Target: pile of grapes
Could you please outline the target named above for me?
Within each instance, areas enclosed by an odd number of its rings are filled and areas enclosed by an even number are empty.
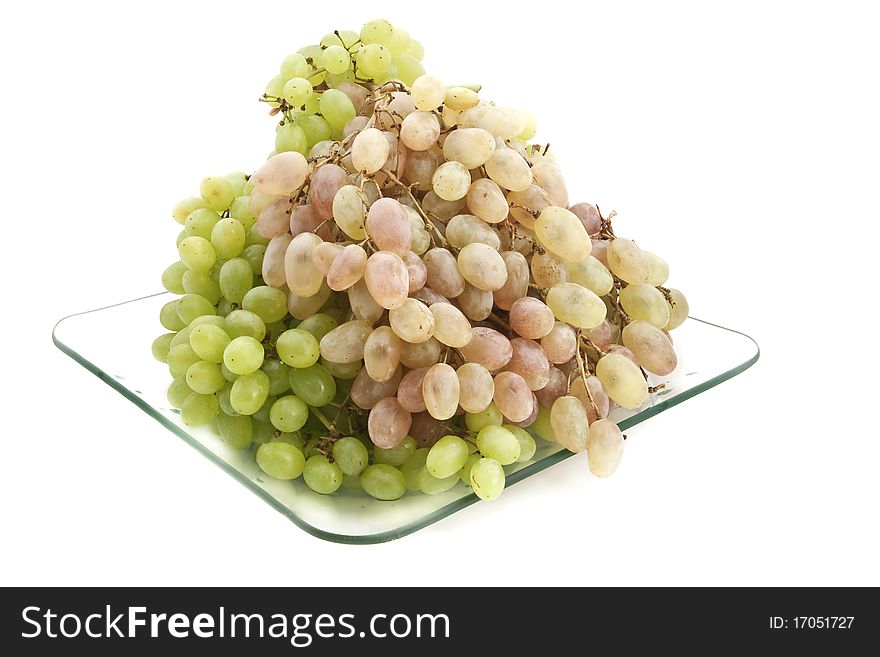
[[[612,474],[621,459],[625,438],[608,415],[615,406],[638,409],[650,395],[647,372],[666,377],[678,363],[668,332],[683,323],[689,310],[682,292],[664,286],[669,272],[665,261],[613,232],[611,219],[590,203],[570,204],[562,173],[548,147],[530,143],[537,129],[532,115],[483,101],[476,86],[448,86],[423,71],[421,45],[398,27],[377,19],[357,33],[338,31],[286,58],[261,99],[279,119],[273,155],[251,176],[241,173],[203,179],[199,196],[179,202],[172,215],[184,227],[177,240],[179,259],[162,273],[163,287],[180,296],[161,308],[160,322],[169,332],[154,340],[153,353],[174,376],[167,397],[188,427],[213,424],[229,447],[251,450],[266,475],[286,481],[300,476],[318,494],[355,487],[380,500],[397,500],[409,490],[436,495],[463,481],[482,499],[495,499],[505,487],[505,467],[534,458],[536,436],[588,454],[589,470],[598,477]]]

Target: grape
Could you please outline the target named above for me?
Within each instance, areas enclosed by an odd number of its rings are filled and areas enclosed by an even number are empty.
[[[227,259],[237,256],[244,249],[246,237],[246,232],[243,226],[235,219],[228,217],[217,222],[212,229],[211,238],[211,242],[216,254],[222,258]]]
[[[219,274],[219,290],[225,300],[234,304],[241,304],[245,295],[253,286],[254,278],[250,263],[245,258],[232,258],[221,266]]]
[[[384,46],[377,43],[372,43],[367,45],[358,52],[357,61],[358,70],[360,74],[370,78],[377,78],[387,72],[391,66],[392,56],[389,50]]]
[[[670,306],[661,292],[656,288],[646,284],[629,284],[620,291],[619,298],[620,303],[626,313],[634,320],[644,320],[659,328],[665,327],[670,320]]]
[[[286,152],[296,152],[305,155],[309,147],[308,137],[301,126],[291,123],[282,126],[277,130],[275,140],[275,149],[277,153]],[[311,84],[307,89],[311,91]],[[309,81],[302,81],[307,84]]]
[[[233,339],[228,343],[223,353],[223,362],[230,371],[238,375],[250,374],[259,368],[263,361],[264,355],[264,349],[262,344],[254,338],[249,336],[241,336]]]
[[[500,249],[501,241],[499,235],[489,224],[473,215],[461,214],[454,217],[447,223],[445,237],[450,245],[457,248],[461,248],[471,243],[478,242],[489,246],[496,250]]]
[[[448,161],[458,162],[467,169],[475,169],[485,164],[495,152],[496,146],[495,141],[491,134],[479,128],[456,129],[449,134],[443,144],[443,155]]]
[[[408,287],[410,294],[423,288],[427,279],[427,269],[421,258],[415,253],[411,251],[406,254],[404,260],[408,275]]]
[[[459,472],[459,477],[463,483],[469,486],[473,486],[470,476],[472,468],[475,464],[483,458],[479,453],[473,453],[468,456],[464,466]]]
[[[397,392],[397,399],[402,408],[411,413],[417,413],[425,411],[426,407],[422,391],[422,386],[425,375],[429,369],[426,366],[409,371],[401,378]]]
[[[378,320],[384,314],[384,309],[374,300],[369,291],[364,280],[362,279],[347,290],[348,301],[353,313],[357,319],[372,323]]]
[[[535,283],[539,288],[546,289],[558,284],[567,282],[568,278],[567,269],[564,262],[554,255],[548,252],[540,253],[533,254],[530,265],[531,271]]]
[[[318,64],[332,74],[342,74],[348,69],[351,63],[351,59],[348,50],[341,45],[334,44],[326,48],[319,59]]]
[[[520,154],[505,145],[501,145],[496,148],[485,164],[485,170],[489,177],[502,188],[512,191],[525,191],[533,181],[532,171],[527,163]]]
[[[406,266],[401,258],[395,253],[388,251],[379,251],[369,256],[364,269],[364,280],[371,296],[381,307],[389,310],[400,307],[405,302],[409,292],[409,278]]]
[[[553,205],[564,207],[568,207],[568,194],[564,179],[558,165],[554,160],[547,157],[533,158],[532,172],[535,183],[546,190]]]
[[[151,346],[152,355],[160,362],[167,362],[167,357],[171,347],[171,342],[176,334],[172,332],[161,335],[154,340]]]
[[[623,455],[624,437],[616,424],[608,420],[600,419],[593,423],[590,428],[587,444],[588,460],[589,469],[592,474],[599,477],[608,477],[615,472]]]
[[[189,341],[191,346],[195,352],[202,360],[214,363],[219,363],[223,361],[223,357],[224,351],[230,341],[229,335],[222,329],[216,326],[204,324],[192,328],[189,332]]]
[[[414,184],[419,191],[427,191],[431,189],[431,182],[433,175],[437,168],[442,162],[442,154],[433,148],[425,151],[416,151],[409,153],[405,168],[405,176],[408,181]]]
[[[348,183],[348,173],[340,166],[328,163],[317,168],[311,179],[309,189],[309,201],[316,214],[323,220],[333,219],[333,205],[337,192]],[[336,90],[329,90],[322,95],[322,104],[329,93],[340,94],[351,107],[348,97]],[[354,110],[351,106],[352,117]]]
[[[438,196],[432,189],[424,195],[421,205],[424,211],[430,215],[436,216],[442,221],[447,221],[460,212],[465,206],[465,199],[446,200]],[[433,173],[432,175],[432,184],[433,182]]]
[[[588,419],[591,424],[599,419],[607,417],[610,411],[610,401],[608,396],[605,392],[600,381],[594,376],[588,376],[585,383],[584,379],[580,377],[576,378],[572,383],[570,387],[570,394],[578,398],[581,402],[587,412]]]
[[[423,287],[413,293],[412,292],[412,297],[428,305],[432,305],[436,303],[450,303],[449,299],[440,294],[428,287]]]
[[[381,131],[375,128],[367,128],[359,133],[353,141],[351,151],[352,163],[356,170],[369,174],[374,173],[382,168],[389,155],[390,150],[389,143]]]
[[[256,190],[269,195],[275,195],[292,194],[300,189],[304,183],[309,172],[308,162],[303,155],[297,152],[283,152],[275,155],[270,158],[251,176],[250,181]]]
[[[468,109],[477,105],[479,101],[479,97],[474,90],[464,87],[450,87],[446,92],[444,103],[446,106],[456,110],[463,110]]]
[[[503,415],[512,422],[520,422],[529,417],[534,407],[533,395],[522,375],[513,372],[505,371],[496,375],[494,379],[494,393],[493,398],[494,402]]]
[[[530,425],[530,430],[543,439],[552,442],[557,442],[557,440],[550,422],[550,410],[546,408],[541,407],[538,412],[537,417],[532,425]]]
[[[374,381],[381,382],[389,380],[395,373],[400,362],[401,340],[389,326],[382,326],[373,330],[367,338],[364,347],[364,365],[369,375]]]
[[[542,210],[534,225],[536,235],[541,244],[553,253],[562,259],[569,262],[579,262],[590,255],[592,245],[589,236],[577,216],[565,208],[554,206],[548,206]]]
[[[480,430],[477,436],[477,447],[483,456],[494,459],[502,465],[506,465],[516,462],[519,458],[521,453],[520,442],[514,434],[501,426],[489,425]]]
[[[294,394],[310,406],[319,407],[329,404],[334,398],[337,392],[336,381],[326,366],[319,364],[304,368],[290,368],[288,382],[290,388]]]
[[[184,231],[187,236],[197,236],[205,239],[210,240],[213,228],[220,219],[220,214],[208,208],[201,208],[193,211],[186,219],[184,225]]]
[[[395,397],[388,397],[376,403],[370,411],[368,422],[368,433],[374,444],[387,449],[395,446],[404,440],[410,429],[412,421],[411,414],[402,407]]]
[[[262,445],[257,449],[256,456],[257,463],[261,470],[271,477],[283,480],[292,480],[302,475],[306,464],[302,451],[293,445],[283,442],[271,442]]]
[[[251,244],[244,249],[242,253],[242,257],[247,260],[254,274],[260,274],[262,271],[264,257],[267,245],[259,244]]]
[[[484,221],[495,224],[501,222],[506,219],[509,213],[508,201],[498,184],[488,178],[482,178],[472,183],[466,196],[466,202],[469,209],[478,217]]]
[[[411,244],[411,226],[409,218],[402,206],[397,200],[390,198],[382,198],[373,203],[367,214],[366,225],[367,231],[373,242],[379,250],[390,251],[402,257],[409,253]]]
[[[185,293],[196,294],[205,298],[212,304],[217,304],[221,296],[221,291],[217,280],[213,278],[210,272],[187,270],[182,278],[182,282]]]
[[[408,54],[395,55],[393,62],[393,67],[396,68],[398,77],[407,85],[412,85],[416,79],[426,72],[419,60]]]
[[[363,490],[376,499],[388,501],[398,499],[405,494],[407,481],[402,472],[392,465],[388,464],[377,463],[367,467],[362,473],[360,479]]]
[[[280,335],[276,344],[276,350],[280,359],[286,364],[295,368],[307,368],[317,363],[320,353],[319,342],[310,332],[299,329],[289,329]]]
[[[591,255],[578,263],[568,262],[567,267],[568,279],[572,282],[576,283],[590,290],[599,296],[604,296],[611,292],[613,285],[613,277],[605,266],[594,256]]]
[[[667,331],[673,330],[679,326],[687,319],[689,312],[689,305],[684,295],[677,289],[670,288],[669,290],[671,301],[671,309],[669,323],[663,328]]]
[[[309,415],[308,406],[300,399],[294,395],[287,395],[276,400],[272,405],[270,411],[270,420],[273,426],[280,431],[285,432],[290,432],[297,431],[305,425]]]
[[[608,244],[606,257],[609,270],[619,278],[628,283],[634,284],[645,283],[648,279],[650,272],[650,264],[643,251],[633,241],[618,237]]]
[[[256,314],[247,310],[234,310],[225,319],[226,331],[230,338],[236,338],[242,336],[249,336],[261,342],[265,335],[266,329],[263,320]]]
[[[168,353],[166,361],[170,371],[173,376],[184,375],[192,365],[200,361],[199,357],[192,349],[189,344],[172,346]]]
[[[542,388],[548,383],[550,375],[550,364],[546,354],[540,344],[533,340],[522,338],[511,339],[512,355],[505,368],[507,371],[514,372],[523,377],[530,390],[534,391]]]
[[[330,361],[341,363],[348,363],[363,359],[365,345],[368,337],[372,331],[371,325],[364,321],[354,320],[345,323],[328,332],[320,341],[320,355]]]
[[[514,302],[510,307],[509,322],[512,329],[523,338],[539,339],[549,334],[555,326],[555,318],[553,313],[545,303],[538,299],[530,297],[523,297]]]
[[[551,204],[551,198],[545,189],[532,183],[524,191],[512,191],[507,194],[507,200],[510,207],[510,214],[521,224],[527,228],[532,228],[539,213]]]
[[[180,298],[176,306],[177,315],[184,324],[188,325],[198,317],[205,315],[214,315],[216,311],[213,304],[205,298],[195,294],[187,294]],[[175,330],[169,327],[166,327],[170,330]]]
[[[599,233],[601,226],[601,218],[598,209],[594,204],[586,203],[579,203],[570,207],[569,210],[578,217],[588,234],[593,235]]]
[[[366,234],[364,226],[366,209],[359,189],[353,185],[345,185],[337,191],[332,204],[332,212],[334,220],[341,230],[351,239],[360,240],[365,238]]]
[[[169,331],[178,331],[184,328],[186,325],[181,319],[178,313],[179,300],[173,300],[163,305],[160,311],[159,319],[162,326]]]
[[[438,341],[445,345],[456,348],[463,347],[469,343],[472,336],[470,322],[458,308],[448,303],[436,303],[431,305],[429,309],[433,319],[431,323],[434,329],[434,335]],[[403,307],[397,311],[392,311],[392,313],[401,311]]]
[[[416,441],[409,435],[400,443],[394,447],[387,449],[378,447],[374,447],[373,455],[375,463],[380,464],[385,464],[397,467],[401,466],[414,454],[417,449]]]
[[[465,284],[464,289],[461,294],[457,297],[456,301],[459,307],[468,319],[475,321],[483,321],[491,315],[493,308],[493,292],[481,290],[469,284]],[[496,295],[500,290],[495,292]]]
[[[350,392],[351,399],[359,408],[367,410],[371,409],[380,401],[394,395],[399,386],[403,371],[399,368],[389,380],[382,382],[377,382],[370,378],[365,368],[362,368],[354,379]]]
[[[647,384],[638,367],[627,357],[618,353],[611,353],[601,357],[596,366],[596,375],[609,397],[621,406],[630,409],[637,409],[644,403],[647,397]]]
[[[302,320],[309,317],[325,306],[331,295],[331,291],[324,280],[322,279],[321,285],[317,293],[311,296],[301,297],[296,295],[291,292],[287,298],[287,309],[290,315],[295,319]]]
[[[447,435],[440,439],[430,449],[426,461],[426,468],[429,474],[438,479],[445,479],[456,475],[464,466],[469,454],[467,445],[463,439],[454,435]]]
[[[647,283],[653,287],[662,286],[668,278],[669,274],[669,268],[667,263],[660,257],[650,252],[644,251],[643,252],[648,261],[649,267],[649,273]]]
[[[311,205],[297,205],[292,208],[290,215],[290,223],[289,228],[292,236],[296,236],[302,233],[314,233],[324,240],[330,239],[331,235],[329,227],[326,223]]]
[[[463,292],[465,282],[459,269],[456,258],[449,250],[437,247],[429,250],[424,256],[424,260],[427,271],[427,285],[447,298],[455,298]]]
[[[473,413],[469,412],[465,414],[465,423],[468,430],[476,432],[489,425],[502,426],[504,418],[502,414],[493,401],[484,411]]]
[[[340,244],[328,242],[322,242],[315,247],[312,256],[313,264],[324,276],[328,273],[333,263],[344,247]]]
[[[257,189],[254,189],[251,193],[248,200],[248,210],[254,217],[258,217],[266,207],[281,196],[281,194],[270,194],[264,193]],[[253,230],[249,231],[249,235],[254,232]]]
[[[175,221],[180,224],[184,224],[189,215],[196,210],[206,207],[205,201],[200,197],[190,197],[179,202],[172,208],[172,216]]]
[[[392,330],[401,339],[407,342],[415,344],[425,342],[433,336],[435,325],[434,316],[428,306],[416,299],[408,298],[400,306],[393,309],[389,312],[389,322]]]
[[[249,416],[234,415],[230,415],[225,412],[219,412],[217,415],[217,424],[220,435],[226,445],[233,449],[246,449],[253,443],[253,422]]]
[[[214,265],[216,261],[216,255],[213,247],[210,241],[202,237],[196,236],[190,236],[182,240],[178,247],[178,251],[180,259],[188,268],[197,271],[205,272],[210,270]]]
[[[512,356],[513,352],[510,342],[504,335],[493,329],[485,327],[473,327],[472,332],[472,337],[470,342],[460,350],[466,361],[479,363],[492,372],[499,370],[507,364]]]
[[[677,358],[672,344],[666,334],[655,325],[644,321],[633,321],[622,330],[622,342],[631,351],[638,362],[644,369],[660,376],[666,376],[672,373],[677,365]]]
[[[168,291],[177,294],[184,294],[183,282],[182,282],[184,274],[189,270],[183,262],[177,261],[168,267],[163,271],[161,279],[163,287]]]
[[[593,328],[599,325],[605,318],[607,310],[605,305],[600,298],[590,291],[583,287],[574,283],[563,283],[552,286],[547,294],[546,303],[559,320],[580,328]]]
[[[616,344],[612,344],[607,346],[607,351],[611,353],[616,353],[624,356],[634,364],[639,367],[639,364],[633,353],[626,347],[622,345]]]
[[[243,309],[248,310],[259,316],[266,323],[275,322],[283,318],[287,311],[287,298],[284,292],[278,289],[266,286],[259,286],[253,288],[246,293],[242,302]]]
[[[513,425],[503,425],[503,428],[512,433],[519,443],[520,447],[520,455],[517,459],[517,462],[528,462],[534,457],[537,447],[535,440],[528,432],[521,428]]]
[[[323,117],[311,115],[306,116],[301,116],[298,120],[298,124],[302,129],[306,136],[308,148],[319,142],[331,139],[333,136],[333,130],[329,124]]]
[[[468,413],[479,413],[485,410],[492,402],[494,391],[494,383],[491,373],[483,366],[478,363],[465,363],[457,369],[457,376],[459,380],[460,394],[459,404]]]
[[[199,427],[207,424],[216,417],[219,411],[219,404],[215,395],[211,394],[202,394],[194,392],[187,396],[181,405],[180,410],[181,419],[184,424],[189,427]]]
[[[444,102],[446,94],[446,87],[441,80],[433,76],[427,75],[423,75],[414,81],[410,91],[412,96],[413,101],[417,109],[425,111],[431,111],[439,107]]]
[[[493,291],[500,289],[507,280],[507,269],[504,261],[498,251],[485,244],[479,243],[471,243],[460,250],[458,257],[458,267],[464,279],[469,283],[480,290]]]
[[[260,409],[268,397],[269,385],[268,377],[260,369],[239,377],[232,385],[230,392],[230,404],[240,415],[252,415]]]
[[[320,237],[312,233],[301,233],[293,238],[285,253],[284,264],[287,284],[292,294],[302,297],[308,297],[317,293],[324,281],[324,276],[315,266],[313,260],[313,253],[317,245],[323,242]]]
[[[549,408],[560,397],[566,394],[568,390],[568,377],[558,368],[554,367],[550,367],[549,372],[549,379],[545,386],[535,392],[536,397],[540,406]]]
[[[345,93],[336,89],[328,89],[321,94],[319,101],[319,108],[324,118],[335,132],[340,136],[343,128],[350,120],[356,116],[356,111],[354,105]],[[340,167],[337,168],[344,173],[346,172]],[[329,199],[332,200],[332,194]]]
[[[440,125],[436,115],[430,112],[416,111],[405,117],[400,128],[400,138],[405,146],[414,151],[424,151],[435,145],[440,135]]]
[[[334,493],[342,485],[343,474],[337,463],[330,463],[326,456],[317,454],[310,457],[305,463],[302,474],[305,482],[312,490],[318,493],[328,495]]]
[[[336,379],[345,381],[355,379],[362,367],[362,361],[355,361],[351,363],[335,363],[322,358],[320,364]]]
[[[588,435],[588,419],[586,410],[580,400],[573,396],[561,396],[554,402],[550,411],[550,421],[556,440],[571,452],[580,452],[586,450]]]
[[[505,483],[505,477],[503,468],[498,462],[491,458],[482,458],[471,467],[469,478],[475,494],[482,500],[492,500],[498,497],[503,490]]]
[[[460,396],[460,386],[456,372],[450,365],[443,363],[435,363],[428,370],[423,380],[422,390],[427,412],[434,418],[440,420],[447,420],[454,415],[458,407]]]
[[[437,168],[432,176],[432,190],[442,199],[448,201],[454,201],[465,198],[471,183],[470,172],[464,165],[456,161],[449,161],[442,164]]]
[[[277,396],[282,394],[290,389],[289,373],[292,369],[277,359],[266,359],[260,369],[268,376],[270,386],[268,394]]]
[[[362,279],[367,260],[367,254],[361,246],[354,244],[349,244],[342,249],[334,260],[327,274],[327,283],[331,290],[340,291],[348,289]]]

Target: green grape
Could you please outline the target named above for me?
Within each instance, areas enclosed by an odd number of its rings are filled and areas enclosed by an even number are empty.
[[[179,247],[180,243],[188,236],[185,230],[185,229],[179,232],[176,238],[175,246]]]
[[[425,69],[421,62],[409,55],[404,54],[394,56],[393,61],[393,65],[396,70],[397,75],[404,84],[408,86],[412,86],[413,82],[420,76],[425,74]]]
[[[261,445],[256,451],[256,461],[261,470],[271,477],[283,480],[292,480],[303,474],[306,463],[303,453],[293,445],[283,442],[271,442]]]
[[[226,325],[225,318],[218,315],[204,315],[197,317],[191,322],[187,328],[189,333],[198,326],[205,325],[209,325],[217,327],[225,331],[226,329]]]
[[[314,115],[302,116],[298,121],[298,125],[302,128],[308,140],[308,145],[309,149],[317,143],[323,141],[332,139],[333,135],[333,131],[330,125],[324,118]]]
[[[249,416],[252,418],[253,432],[253,440],[252,444],[257,448],[262,445],[273,441],[277,430],[267,422],[261,422],[253,419],[253,416]]]
[[[216,254],[220,257],[226,259],[233,258],[239,255],[245,246],[246,236],[246,232],[242,224],[230,217],[226,217],[217,222],[213,228],[210,239]]]
[[[332,451],[333,459],[345,475],[359,475],[367,466],[369,462],[369,455],[367,449],[361,441],[353,437],[342,437],[333,444]]]
[[[319,109],[318,100],[318,94],[313,94],[300,109],[295,110],[294,114],[297,121],[317,113]],[[310,78],[310,82],[314,85],[320,84],[319,83]]]
[[[375,78],[388,72],[392,62],[392,56],[389,50],[384,46],[377,43],[371,43],[360,50],[357,56],[357,70],[360,75],[371,78]]]
[[[343,46],[347,49],[351,47],[361,39],[358,33],[350,30],[338,30],[324,36],[319,43],[319,45],[325,48],[335,45]]]
[[[297,329],[311,333],[318,342],[328,333],[339,325],[338,321],[330,315],[326,313],[316,313],[299,323]]]
[[[265,360],[261,368],[266,374],[269,379],[270,385],[270,395],[279,395],[289,390],[290,388],[289,373],[293,370],[280,361],[273,358]]]
[[[290,389],[310,406],[319,407],[326,405],[334,399],[337,389],[335,380],[328,370],[319,363],[307,368],[290,368],[289,379]]]
[[[179,202],[172,208],[172,216],[177,223],[184,224],[188,216],[195,210],[206,207],[204,200],[200,197],[190,197]]]
[[[190,366],[200,361],[199,357],[192,349],[189,344],[181,344],[170,349],[167,356],[167,363],[170,371],[173,376],[185,375]]]
[[[266,249],[266,245],[262,244],[251,244],[244,249],[241,256],[248,262],[251,267],[253,275],[257,276],[261,274],[263,260]]]
[[[280,67],[281,79],[288,80],[295,77],[302,77],[307,74],[309,67],[307,60],[302,54],[297,53],[287,56],[282,62]]]
[[[478,413],[465,413],[465,423],[469,431],[478,432],[487,426],[501,426],[504,420],[503,415],[493,401],[486,409]]]
[[[189,337],[190,345],[202,360],[214,363],[219,363],[223,361],[224,350],[230,342],[230,338],[223,329],[207,323],[203,323],[190,328]]]
[[[330,463],[326,456],[318,454],[310,457],[306,462],[303,472],[303,477],[306,483],[313,491],[323,494],[331,494],[340,488],[344,474],[336,463]]]
[[[422,467],[417,476],[419,489],[422,492],[429,495],[436,495],[448,491],[459,482],[458,470],[452,475],[445,478],[439,478],[435,477],[428,471],[427,467]]]
[[[266,398],[260,408],[252,414],[253,419],[271,424],[271,416],[270,418],[271,409],[278,397],[272,396],[270,393]]]
[[[298,432],[279,432],[275,431],[271,440],[271,442],[282,442],[290,444],[296,447],[301,451],[304,449],[304,443]]]
[[[189,327],[185,327],[178,331],[172,341],[171,340],[170,348],[174,348],[180,344],[184,344],[189,345]],[[176,315],[176,308],[175,313]]]
[[[505,476],[503,468],[500,463],[491,458],[482,458],[472,466],[470,474],[471,483],[477,496],[483,500],[492,500],[498,497],[504,489],[505,483]]]
[[[353,492],[363,492],[363,488],[360,481],[360,477],[355,475],[356,476],[343,475],[343,480],[340,489]]]
[[[196,236],[189,236],[182,240],[178,246],[178,250],[181,261],[189,268],[198,271],[209,272],[216,262],[216,255],[210,241],[202,237]]]
[[[477,447],[484,457],[492,458],[503,465],[508,465],[517,461],[521,452],[520,443],[514,434],[500,426],[489,425],[480,430],[477,437]]]
[[[550,421],[550,410],[543,406],[539,408],[538,416],[529,428],[533,432],[543,439],[552,442],[556,442],[555,432],[553,430]]]
[[[221,266],[219,274],[219,289],[229,303],[241,304],[245,295],[253,286],[254,275],[249,262],[245,258],[237,257],[227,261]]]
[[[264,91],[265,96],[276,98],[281,98],[283,91],[283,86],[286,80],[283,76],[279,75],[271,79],[267,84]],[[280,106],[279,102],[273,100],[268,102],[269,106],[276,108]]]
[[[265,248],[270,241],[262,236],[257,229],[256,224],[255,224],[247,231],[246,244],[246,249],[254,245],[260,245],[264,247],[263,252],[265,252]],[[259,270],[255,270],[255,274],[259,274],[261,271],[261,266]],[[246,255],[244,256],[250,261],[251,257]],[[262,263],[262,253],[260,257]]]
[[[526,462],[532,459],[536,451],[537,447],[534,438],[524,429],[511,424],[502,425],[502,427],[512,433],[516,438],[520,445],[520,455],[516,462]]]
[[[421,472],[425,466],[429,449],[427,448],[418,448],[400,467],[400,471],[405,477],[407,490],[419,490],[419,477]]]
[[[239,377],[233,384],[230,393],[230,404],[240,415],[252,415],[259,410],[268,396],[268,378],[262,371],[258,370],[249,374]]]
[[[264,357],[264,346],[254,338],[249,336],[241,336],[232,339],[226,347],[223,354],[223,362],[230,371],[239,375],[246,375],[255,372],[262,364]]]
[[[166,268],[162,274],[161,279],[163,288],[172,293],[181,295],[185,293],[182,280],[184,275],[188,270],[184,263],[177,261]]]
[[[288,395],[278,399],[271,407],[270,412],[270,422],[279,430],[285,432],[290,432],[297,431],[305,425],[309,415],[309,409],[305,402],[294,395]]]
[[[303,128],[296,124],[292,123],[286,123],[277,130],[275,138],[275,151],[278,153],[295,151],[307,156],[309,149],[309,140]]]
[[[351,63],[350,55],[347,49],[341,45],[329,45],[323,52],[318,62],[319,66],[325,68],[328,73],[335,74],[341,74],[347,70]]]
[[[253,423],[250,417],[237,414],[233,415],[226,414],[224,411],[217,414],[217,423],[219,432],[221,437],[227,446],[234,449],[245,449],[250,446],[253,440]]]
[[[462,482],[469,486],[473,486],[470,477],[472,466],[483,458],[479,453],[473,453],[468,456],[464,466],[459,472],[459,476]]]
[[[205,298],[212,304],[217,304],[221,296],[221,291],[218,284],[209,273],[200,271],[191,270],[187,270],[182,279],[184,292],[190,294],[196,294]]]
[[[357,115],[354,105],[347,95],[341,91],[334,89],[328,89],[319,97],[319,108],[321,113],[327,122],[337,135],[341,136],[343,128],[347,125],[347,123]]]
[[[380,464],[386,464],[398,467],[402,466],[410,456],[414,454],[417,449],[417,444],[414,438],[407,436],[403,441],[394,447],[386,449],[374,447],[373,454],[374,462]]]
[[[221,371],[225,379],[229,382],[234,382],[239,376],[228,369],[225,363],[221,363]]]
[[[219,411],[219,404],[215,395],[209,394],[200,394],[193,391],[184,401],[181,406],[180,411],[181,419],[185,425],[192,427],[196,427],[205,425],[212,421]]]
[[[249,174],[239,171],[227,174],[224,177],[232,186],[234,197],[233,201],[244,194],[244,190],[248,182]],[[230,203],[230,208],[233,206]]]
[[[179,409],[188,396],[193,392],[186,382],[186,376],[184,374],[175,377],[167,389],[166,394],[167,400],[172,407]]]
[[[230,399],[232,386],[232,382],[227,379],[223,387],[217,394],[219,405],[223,413],[230,416],[234,416],[241,415],[232,407]],[[221,365],[221,371],[223,371],[223,367]]]
[[[239,309],[231,312],[225,318],[226,331],[230,338],[235,338],[243,336],[249,336],[259,341],[263,340],[266,334],[266,328],[265,324],[261,318],[253,312],[246,310]]]
[[[181,321],[188,325],[198,317],[206,315],[216,315],[216,310],[213,304],[206,298],[196,294],[186,294],[177,301],[177,314]]]
[[[235,192],[232,184],[226,177],[211,176],[203,179],[200,185],[200,194],[206,205],[213,210],[220,212],[227,210],[235,198]]]
[[[406,493],[406,479],[400,470],[389,464],[375,464],[367,467],[360,476],[360,483],[364,491],[376,499],[390,501],[401,498]]]
[[[206,395],[216,393],[223,387],[226,382],[221,372],[219,364],[205,361],[199,361],[190,366],[186,372],[186,381],[190,388],[195,392]]]
[[[197,236],[209,240],[213,229],[216,224],[220,219],[220,214],[208,208],[202,208],[194,211],[186,218],[184,230],[188,236]]]
[[[387,45],[392,43],[394,33],[394,29],[389,21],[382,19],[375,19],[365,24],[362,28],[360,34],[360,40],[365,44],[383,44]]]
[[[250,200],[250,196],[240,196],[235,199],[230,207],[230,216],[238,221],[242,224],[246,231],[249,231],[257,219],[249,209]]]
[[[464,465],[468,457],[468,448],[466,442],[458,436],[452,435],[447,435],[438,440],[430,449],[426,461],[427,471],[434,477],[438,479],[445,479],[457,475]]]
[[[336,88],[343,82],[348,82],[357,83],[353,69],[349,68],[340,74],[332,74],[328,73],[326,79],[326,84],[331,88]]]
[[[217,312],[218,316],[224,317],[235,309],[235,305],[225,299],[221,298],[217,305]]]
[[[282,320],[277,321],[266,324],[266,329],[267,341],[273,344],[276,343],[281,334],[288,330],[288,325]]]
[[[309,80],[304,77],[296,77],[288,80],[284,85],[282,95],[285,100],[292,106],[297,107],[304,105],[312,95],[313,91],[313,87]]]
[[[300,329],[290,329],[281,334],[277,340],[276,348],[279,358],[288,365],[295,368],[304,368],[309,367],[317,363],[320,353],[319,343],[311,333]]]
[[[266,323],[276,322],[284,318],[287,314],[287,296],[282,290],[266,286],[259,286],[253,288],[246,293],[242,302],[242,307],[256,314]]]
[[[322,358],[320,362],[334,378],[349,381],[355,379],[364,363],[360,360],[349,363],[335,363]]]
[[[160,324],[166,329],[170,331],[179,331],[185,327],[184,323],[180,318],[177,312],[177,307],[180,300],[176,299],[163,305],[160,311],[159,316]]]

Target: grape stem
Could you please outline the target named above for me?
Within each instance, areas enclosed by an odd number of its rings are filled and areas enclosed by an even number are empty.
[[[333,440],[339,434],[335,427],[334,423],[329,420],[319,409],[312,407],[310,409],[313,415],[330,431],[331,437]]]
[[[587,377],[586,368],[580,346],[577,347],[576,354],[577,362],[584,385],[588,397],[593,411],[597,418],[601,417],[596,403],[587,381]],[[579,339],[583,337],[579,332]]]

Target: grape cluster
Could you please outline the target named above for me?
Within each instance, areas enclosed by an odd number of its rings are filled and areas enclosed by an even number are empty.
[[[534,458],[537,436],[588,455],[589,470],[598,477],[613,474],[622,456],[624,435],[608,416],[615,406],[638,409],[650,394],[646,373],[668,376],[678,364],[669,333],[686,319],[689,306],[680,291],[665,287],[669,268],[661,258],[614,234],[610,218],[591,203],[570,204],[562,172],[548,148],[530,143],[537,128],[532,115],[481,100],[477,86],[450,86],[423,72],[421,46],[402,29],[377,19],[357,33],[338,31],[286,58],[262,98],[280,118],[273,155],[250,176],[240,173],[204,179],[198,196],[177,204],[172,215],[184,227],[178,239],[179,259],[161,275],[166,290],[182,296],[164,305],[159,319],[168,332],[155,340],[152,352],[174,375],[167,397],[188,427],[213,423],[228,446],[253,450],[258,466],[271,478],[304,480],[312,490],[329,495],[343,486],[358,488],[381,500],[399,499],[408,490],[437,495],[463,481],[482,499],[495,499],[505,486],[505,467]]]

